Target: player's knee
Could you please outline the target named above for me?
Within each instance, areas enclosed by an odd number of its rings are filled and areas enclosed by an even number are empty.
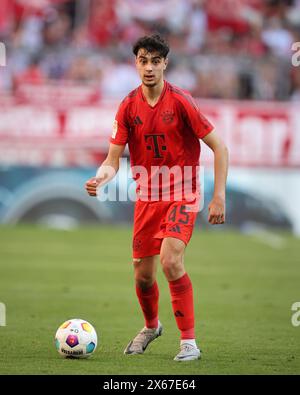
[[[160,258],[161,263],[162,267],[164,273],[168,279],[175,277],[177,277],[178,273],[178,272],[182,270],[182,258],[180,255],[174,254],[162,254]]]
[[[152,276],[139,275],[135,275],[135,284],[140,288],[143,290],[145,290],[151,287],[155,281]]]
[[[143,270],[140,264],[141,260],[134,259],[133,264],[134,262],[134,276],[135,282],[138,287],[142,289],[146,289],[152,286],[155,280],[155,278],[153,278],[153,274],[151,271],[147,272],[148,271]]]
[[[148,258],[134,258],[133,260],[134,272],[134,277],[136,285],[140,288],[144,290],[150,288],[154,283],[156,279],[156,269],[155,260],[150,257]]]

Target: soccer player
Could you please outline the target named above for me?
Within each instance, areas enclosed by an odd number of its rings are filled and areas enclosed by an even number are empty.
[[[88,181],[85,186],[90,196],[97,196],[97,190],[111,179],[119,169],[119,161],[128,142],[133,175],[137,182],[137,200],[135,204],[133,238],[133,263],[136,292],[146,325],[129,343],[123,353],[128,354],[143,354],[150,342],[162,334],[163,328],[158,316],[159,289],[156,281],[157,259],[158,254],[163,271],[169,285],[172,306],[177,326],[180,332],[180,352],[175,356],[174,361],[187,361],[200,359],[200,352],[195,339],[194,307],[192,282],[186,271],[184,263],[184,251],[192,235],[197,213],[196,207],[199,200],[198,176],[197,169],[199,165],[200,149],[200,139],[211,148],[214,154],[214,191],[213,198],[209,205],[209,222],[214,225],[225,223],[225,191],[228,163],[227,148],[215,132],[213,127],[200,111],[195,101],[189,93],[174,86],[164,80],[164,72],[167,68],[169,47],[163,38],[156,34],[142,37],[134,44],[133,51],[137,70],[141,79],[141,85],[133,91],[122,101],[117,112],[107,157],[98,170],[97,175]],[[173,170],[168,183],[163,173],[167,170]],[[190,188],[182,195],[183,178]]]

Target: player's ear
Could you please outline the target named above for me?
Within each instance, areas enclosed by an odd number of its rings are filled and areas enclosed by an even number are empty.
[[[164,70],[166,70],[168,63],[168,58],[165,58],[164,61]]]

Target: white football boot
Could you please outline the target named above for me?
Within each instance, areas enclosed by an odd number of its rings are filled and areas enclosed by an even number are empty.
[[[200,359],[201,355],[201,351],[196,347],[195,346],[188,343],[182,343],[180,346],[180,352],[175,356],[174,360],[177,361],[188,361]]]
[[[158,322],[158,326],[155,330],[155,328],[148,328],[144,327],[128,345],[124,351],[124,354],[128,354],[132,355],[137,354],[143,354],[149,344],[158,337],[161,336],[163,329],[162,325],[159,320]]]

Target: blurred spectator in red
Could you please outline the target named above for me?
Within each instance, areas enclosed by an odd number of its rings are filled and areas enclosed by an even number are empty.
[[[255,59],[259,58],[267,54],[268,50],[266,45],[262,39],[262,28],[258,23],[257,25],[253,24],[250,29],[249,34],[241,37],[236,37],[236,47],[239,54],[244,54],[244,55],[253,57]]]
[[[205,8],[207,12],[208,26],[209,31],[217,30],[224,27],[230,29],[237,34],[244,34],[249,32],[249,23],[259,18],[259,10],[262,4],[262,2],[258,0],[205,0]]]
[[[47,80],[39,65],[39,58],[37,57],[33,57],[33,58],[28,66],[25,70],[14,77],[14,86],[16,90],[20,84],[40,85],[45,84]]]
[[[12,1],[10,0],[1,0],[0,3],[0,37],[3,36],[3,37],[8,33],[11,31],[13,18],[13,12]]]
[[[104,47],[108,46],[112,42],[116,35],[116,32],[118,28],[117,20],[115,10],[115,0],[91,0],[89,25],[91,37],[92,41],[97,45]]]
[[[10,0],[0,0],[0,37],[7,45],[8,64],[1,76],[1,86],[8,91],[15,85],[27,81],[37,84],[47,81],[66,79],[70,82],[98,85],[101,97],[118,98],[139,83],[135,70],[131,44],[140,36],[158,31],[168,39],[171,49],[167,78],[172,82],[192,91],[194,95],[207,98],[288,100],[298,98],[298,77],[291,71],[291,43],[300,39],[294,32],[300,31],[300,0],[112,0]],[[40,60],[37,65],[31,62],[37,55]]]

